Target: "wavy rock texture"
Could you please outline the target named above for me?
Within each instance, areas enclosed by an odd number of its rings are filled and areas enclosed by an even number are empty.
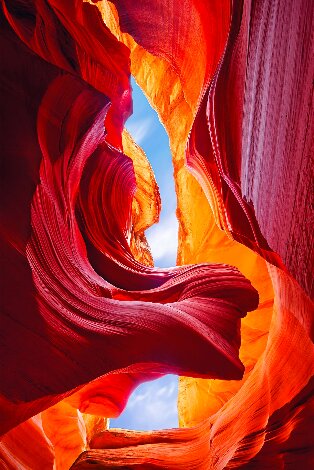
[[[314,444],[309,430],[313,416],[313,304],[308,296],[313,294],[313,220],[311,103],[313,4],[305,1],[249,2],[156,1],[99,3],[95,6],[77,1],[27,1],[2,1],[1,38],[5,59],[1,82],[4,122],[2,206],[3,227],[4,293],[1,345],[1,432],[0,461],[5,468],[68,468],[82,450],[72,468],[269,468],[312,468]],[[159,218],[159,192],[146,157],[122,128],[131,110],[129,75],[131,70],[168,130],[174,165],[180,227],[178,265],[191,265],[169,270],[154,269],[144,230]],[[105,417],[119,415],[135,385],[169,371],[188,376],[181,378],[178,404],[181,429],[146,433],[118,430],[108,431]],[[31,434],[30,447],[15,444]],[[240,357],[240,319],[250,312],[242,321]]]
[[[33,3],[3,2],[1,35],[6,67],[1,76],[5,122],[3,162],[3,251],[5,260],[1,357],[1,432],[5,433],[15,426],[42,411],[40,432],[46,436],[40,447],[43,455],[53,448],[57,468],[66,468],[78,453],[88,445],[88,428],[78,411],[114,417],[121,412],[132,389],[141,381],[152,379],[165,372],[234,379],[243,377],[243,366],[238,357],[240,342],[240,318],[257,305],[257,292],[237,269],[229,266],[208,264],[165,270],[152,269],[143,230],[158,217],[158,192],[149,166],[145,161],[144,170],[135,177],[134,169],[141,167],[145,157],[126,134],[122,139],[123,122],[130,112],[129,71],[129,51],[106,28],[96,7],[78,2],[59,3],[39,1]],[[16,454],[17,466],[29,465],[22,447]],[[24,427],[17,427],[14,439],[22,438]],[[121,151],[122,142],[136,164]],[[5,447],[2,459],[6,465],[10,458]],[[99,422],[91,424],[93,434]],[[193,356],[186,347],[187,342],[193,350]],[[145,264],[138,262],[135,257],[143,259]]]
[[[257,116],[249,131],[244,123],[236,122],[243,115],[233,107],[235,116],[230,124],[228,115],[223,117],[221,127],[216,126],[225,149],[219,148],[219,152],[228,152],[228,165],[239,166],[230,177],[219,163],[217,155],[210,167],[206,160],[211,151],[201,146],[215,145],[206,116],[201,119],[203,104],[199,106],[190,139],[188,156],[190,167],[198,160],[202,166],[194,171],[206,194],[210,208],[201,189],[184,168],[184,146],[197,104],[188,100],[185,82],[174,71],[176,58],[165,58],[158,43],[154,50],[140,26],[155,20],[136,11],[127,19],[124,3],[117,2],[122,28],[130,33],[139,44],[117,30],[114,11],[102,8],[106,23],[131,49],[131,70],[161,118],[169,134],[174,163],[180,225],[178,264],[218,260],[235,265],[250,279],[261,295],[259,309],[242,320],[242,342],[240,356],[247,368],[242,382],[181,378],[179,398],[180,425],[198,426],[187,432],[156,432],[153,440],[149,434],[134,433],[135,439],[132,443],[122,430],[114,443],[115,435],[102,434],[94,445],[98,449],[84,455],[77,463],[78,468],[83,468],[87,460],[105,466],[137,465],[168,468],[220,468],[229,467],[268,468],[299,468],[300,464],[310,469],[313,462],[313,442],[307,432],[312,418],[312,398],[313,350],[311,341],[313,328],[313,305],[304,292],[288,275],[267,266],[261,257],[230,238],[229,234],[253,248],[267,259],[284,268],[282,262],[312,296],[313,239],[309,228],[312,219],[307,214],[311,204],[301,203],[313,194],[311,189],[312,167],[311,153],[299,147],[297,171],[293,168],[296,154],[291,151],[291,140],[310,144],[312,120],[309,109],[311,93],[308,80],[313,69],[312,64],[307,61],[312,47],[310,33],[313,16],[312,6],[306,3],[268,4],[262,9],[248,3],[235,5],[226,55],[241,58],[242,62],[229,58],[220,64],[208,88],[214,96],[220,79],[225,87],[216,98],[221,110],[229,108],[227,90],[239,108],[244,107],[246,115],[257,113],[268,122],[269,129],[274,132],[273,121],[281,122],[288,130],[290,120],[295,121],[297,115],[300,135],[285,132],[285,139],[281,138],[281,147],[276,146],[276,152],[269,148],[269,133],[264,127],[260,128]],[[229,182],[235,195],[240,194],[239,182],[248,140],[251,147],[250,166],[261,165],[255,161],[262,160],[262,170],[254,176],[244,172],[258,186],[263,178],[264,187],[255,203],[256,213],[248,206],[246,197],[242,197],[239,210],[234,207],[231,195],[224,197],[220,179]],[[284,58],[287,47],[298,68],[293,70],[297,77],[305,70],[305,80],[290,78],[291,68],[288,59],[284,66],[281,61],[279,78],[285,81],[285,106],[291,110],[283,115],[281,98],[274,102],[271,85],[253,89],[250,70],[260,73],[263,79],[255,77],[255,83],[278,80],[277,57]],[[287,207],[285,197],[273,201],[276,217],[269,219],[262,206],[271,208],[269,197],[276,194],[289,194],[296,202]],[[266,238],[259,226],[258,213],[264,212],[264,221],[276,232]],[[302,232],[302,252],[297,253],[290,230]],[[246,98],[254,91],[267,108],[267,115],[262,115],[261,105]],[[282,252],[270,250],[271,240],[276,240],[279,229]],[[231,217],[242,218],[239,235],[231,225]],[[215,107],[212,112],[207,96],[207,114],[217,118]],[[308,259],[306,267],[298,266],[297,259]],[[193,147],[196,141],[205,155],[198,154]],[[300,180],[291,185],[293,173],[299,174]],[[232,80],[224,69],[233,65]],[[196,58],[200,49],[185,51]],[[108,450],[108,448],[125,447],[124,441],[129,443],[127,449]],[[164,16],[172,18],[170,10],[175,8],[173,3]],[[294,22],[294,38],[287,28]],[[217,229],[215,222],[226,229],[226,234]],[[235,208],[231,211],[225,208],[226,201]],[[190,68],[191,83],[196,78]],[[176,18],[185,13],[178,9]],[[308,99],[300,99],[301,91]],[[202,159],[208,167],[204,172]],[[157,55],[152,57],[144,48]],[[282,216],[286,221],[277,225]],[[258,139],[260,147],[253,149]],[[240,153],[235,161],[235,149]],[[249,223],[243,222],[243,212]],[[266,40],[270,46],[263,49]],[[227,124],[229,134],[223,129]],[[270,45],[277,45],[274,52]],[[279,80],[275,87],[282,87]],[[298,271],[292,269],[292,261]],[[235,138],[240,140],[236,147]]]

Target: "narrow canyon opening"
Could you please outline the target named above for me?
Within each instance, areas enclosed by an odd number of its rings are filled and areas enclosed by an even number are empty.
[[[155,266],[162,267],[176,266],[178,235],[178,222],[176,216],[176,197],[170,148],[168,136],[155,111],[150,105],[141,89],[132,77],[133,113],[126,123],[126,127],[137,144],[142,147],[153,169],[160,193],[161,199],[161,207],[160,220],[145,232],[153,257]],[[167,375],[159,379],[141,384],[132,394],[124,411],[117,419],[110,419],[110,428],[122,428],[138,430],[148,430],[178,427],[177,397],[178,393],[178,377],[174,375]]]
[[[144,151],[152,167],[159,188],[161,200],[161,207],[160,220],[145,232],[153,257],[155,266],[160,267],[170,267],[176,265],[177,248],[178,238],[178,223],[175,212],[177,203],[174,182],[172,161],[168,135],[160,121],[156,112],[150,105],[146,97],[133,78],[132,79],[133,113],[126,123],[126,127],[135,141]]]

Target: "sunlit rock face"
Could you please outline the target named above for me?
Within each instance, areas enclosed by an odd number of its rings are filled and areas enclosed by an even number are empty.
[[[164,0],[99,2],[94,5],[75,0],[2,1],[1,30],[2,71],[1,76],[3,183],[1,187],[3,283],[1,328],[0,463],[10,469],[125,468],[221,468],[300,469],[314,466],[313,443],[313,302],[313,137],[312,100],[314,4],[309,1],[243,2],[187,0],[183,2]],[[129,75],[133,73],[169,133],[178,202],[179,236],[178,267],[169,270],[153,268],[151,257],[144,230],[158,220],[160,204],[158,188],[144,153],[122,128],[132,109]],[[136,385],[169,372],[181,375],[178,406],[181,429],[151,432],[109,431],[106,418],[119,415]]]

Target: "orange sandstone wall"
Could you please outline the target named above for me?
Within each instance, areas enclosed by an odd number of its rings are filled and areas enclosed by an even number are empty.
[[[1,352],[5,380],[0,397],[4,435],[0,444],[0,464],[9,469],[70,468],[184,468],[193,469],[252,468],[256,469],[309,468],[313,466],[313,342],[313,125],[311,101],[313,68],[313,4],[309,1],[214,1],[207,4],[201,0],[136,2],[126,0],[104,1],[93,5],[38,0],[25,5],[2,1],[2,37],[7,53],[3,86],[8,144],[4,147],[9,163],[16,155],[12,134],[23,158],[19,173],[6,163],[8,183],[5,187],[4,243],[7,262],[6,341]],[[160,203],[157,185],[146,157],[122,128],[130,109],[129,72],[133,74],[168,131],[173,159],[178,208],[179,230],[178,266],[189,265],[170,272],[154,270],[144,230],[158,220]],[[180,429],[149,432],[108,430],[107,417],[119,415],[136,384],[170,371],[181,375],[178,402]],[[20,299],[11,295],[11,277],[19,288]],[[18,110],[21,126],[16,130],[13,110]],[[260,296],[258,308],[255,291],[238,271],[248,278]]]
[[[146,434],[141,435],[143,447],[132,447],[124,451],[108,451],[103,455],[110,460],[108,465],[119,465],[122,461],[156,465],[156,458],[163,468],[225,468],[241,468],[247,465],[251,468],[296,468],[301,464],[309,468],[313,462],[313,440],[306,432],[312,418],[313,408],[311,377],[313,373],[313,305],[308,296],[289,274],[265,262],[261,254],[283,267],[281,260],[264,252],[264,244],[258,254],[231,238],[223,221],[225,216],[214,181],[210,179],[203,190],[187,170],[185,164],[185,146],[198,102],[187,99],[190,95],[187,82],[175,70],[175,57],[165,58],[157,48],[152,55],[140,46],[147,45],[146,37],[141,37],[139,46],[126,34],[118,33],[117,16],[113,8],[103,7],[105,21],[111,28],[131,49],[131,71],[158,113],[169,135],[173,159],[178,204],[179,234],[178,264],[220,262],[236,265],[259,291],[260,302],[257,310],[248,314],[242,321],[240,358],[246,366],[242,381],[225,381],[181,377],[178,401],[180,425],[185,428],[197,426],[190,434],[188,451],[185,441],[186,435],[168,432],[168,451],[163,444],[163,434],[156,432],[154,446]],[[254,59],[247,36],[243,31],[250,15],[264,21],[265,15],[271,13],[274,24],[280,24],[284,17],[292,15],[292,2],[284,14],[281,6],[256,7],[247,3],[243,6],[240,30],[246,42],[236,53],[245,54],[244,46],[249,52],[249,56]],[[276,182],[272,177],[267,190],[260,197],[266,204],[272,192],[283,191],[289,181],[283,170],[293,158],[286,140],[285,155],[286,161]],[[303,241],[308,247],[309,252],[302,255],[308,257],[309,263],[304,270],[297,275],[304,279],[308,274],[310,283],[304,285],[312,293],[313,259],[313,236],[308,232]],[[277,41],[278,54],[283,54],[286,46],[282,41],[287,29],[277,34],[261,24],[268,42]],[[302,231],[310,224],[305,215],[297,215],[296,207],[292,205],[285,215],[296,231],[294,219],[302,220]],[[247,141],[259,138],[263,146],[263,137],[258,136],[259,128],[250,126],[251,136],[245,127],[243,131],[242,153],[247,151]],[[268,103],[269,124],[277,119],[283,104]],[[309,24],[302,15],[302,8],[307,8],[305,3],[298,6],[299,15],[295,22],[303,25],[304,36],[309,30]],[[307,193],[308,182],[304,187],[294,186],[295,201]],[[280,237],[286,236],[284,250],[294,250],[293,241],[289,238],[289,230]],[[307,169],[313,158],[302,153],[299,158]],[[199,77],[198,71],[191,68],[189,77],[193,86]],[[295,44],[294,57],[301,52],[303,37]],[[265,156],[261,147],[253,155],[256,159]],[[268,101],[271,90],[258,90]],[[261,76],[268,76],[261,61],[259,72]],[[298,105],[285,99],[292,112]],[[193,51],[196,63],[202,46]],[[267,57],[267,46],[258,52]],[[305,129],[305,141],[309,141],[309,129]],[[245,87],[252,89],[250,76]],[[226,232],[220,230],[216,224],[225,226]],[[307,51],[311,50],[311,42],[306,42]],[[281,208],[278,203],[277,214],[279,220]],[[303,63],[304,69],[308,73],[308,63]],[[303,120],[309,118],[303,110]],[[103,447],[108,438],[103,435]],[[150,445],[147,451],[144,445],[147,441]],[[128,21],[123,17],[123,28]],[[256,179],[263,178],[262,172]],[[81,462],[77,468],[84,468]],[[135,39],[140,36],[133,33]]]

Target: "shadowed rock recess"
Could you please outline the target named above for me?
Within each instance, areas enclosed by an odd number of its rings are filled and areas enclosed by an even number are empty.
[[[0,467],[6,470],[73,470],[113,468],[170,469],[310,469],[314,467],[314,422],[313,273],[314,200],[313,147],[314,2],[310,0],[183,0],[115,0],[90,3],[79,0],[1,0],[1,212]],[[168,269],[154,267],[144,231],[159,219],[160,195],[151,166],[124,126],[132,111],[131,73],[135,78],[168,132],[173,161],[179,225],[177,267]],[[108,418],[120,415],[136,385],[167,373],[180,374],[178,405],[180,429],[144,432],[108,428]]]

